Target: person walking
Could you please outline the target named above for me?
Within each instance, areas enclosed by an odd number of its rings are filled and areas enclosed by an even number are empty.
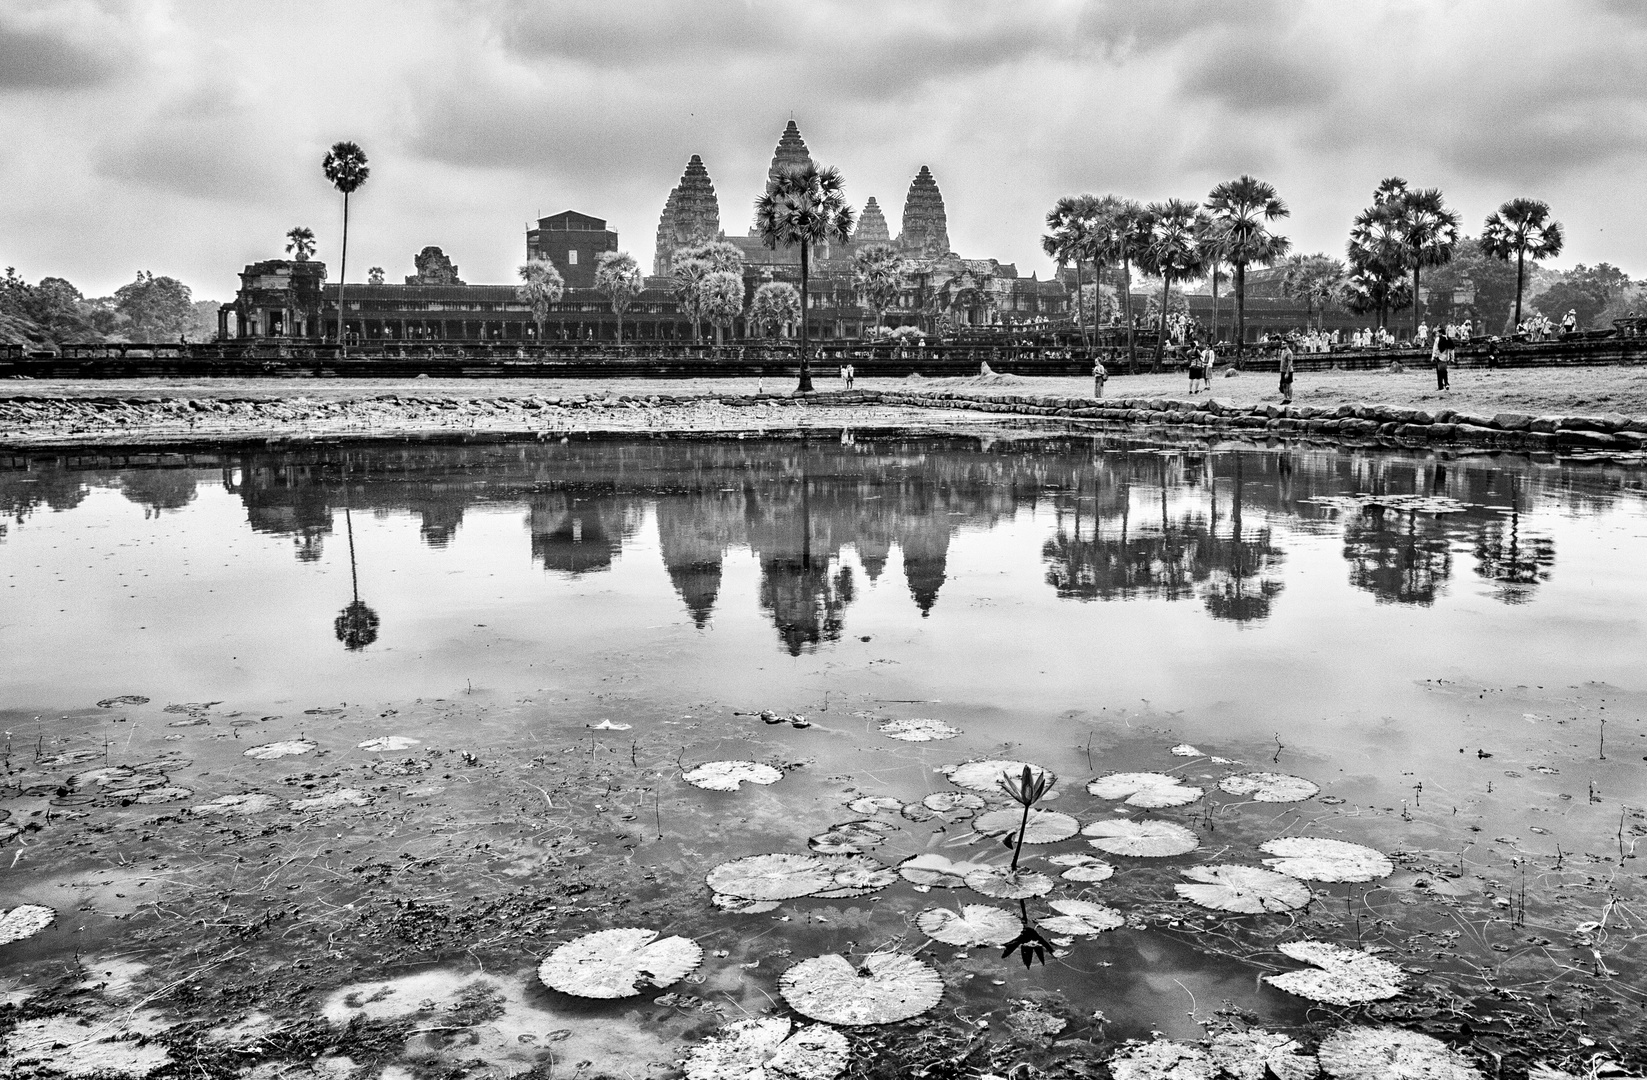
[[[1576,309],[1570,309],[1563,318],[1561,324],[1562,337],[1570,336],[1576,332],[1577,324]]]
[[[1094,397],[1098,399],[1102,398],[1105,383],[1109,375],[1101,359],[1095,358],[1093,367],[1094,389]]]
[[[1437,381],[1437,390],[1441,391],[1449,389],[1449,367],[1452,355],[1451,340],[1443,333],[1437,333],[1432,348],[1432,360],[1434,364]]]
[[[1283,343],[1280,355],[1280,381],[1279,388],[1282,398],[1282,405],[1290,405],[1293,397],[1294,367],[1294,355],[1289,343]]]

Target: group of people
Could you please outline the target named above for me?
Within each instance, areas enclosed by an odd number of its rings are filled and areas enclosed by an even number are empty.
[[[1542,342],[1556,337],[1557,324],[1543,314],[1531,314],[1516,325],[1516,335],[1524,340],[1534,342]],[[1569,309],[1559,323],[1560,337],[1567,337],[1576,332],[1578,320],[1575,309]]]

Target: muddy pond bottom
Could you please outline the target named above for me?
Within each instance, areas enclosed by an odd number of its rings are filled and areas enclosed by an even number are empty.
[[[941,995],[911,1021],[851,1027],[854,1053],[992,1071],[1159,1033],[1183,1041],[1254,1026],[1311,1041],[1343,1023],[1393,1022],[1497,1053],[1625,1053],[1643,1023],[1647,882],[1635,848],[1647,828],[1647,475],[1615,466],[1530,459],[1157,446],[1099,438],[977,440],[638,442],[331,448],[185,459],[33,459],[0,470],[0,841],[0,1033],[20,1075],[278,1075],[298,1061],[317,1075],[672,1075],[688,1049],[732,1021],[768,1012],[815,1017],[792,970],[815,957],[845,956],[873,997],[876,956],[912,957],[941,980]],[[694,942],[702,957],[665,983],[655,970],[607,1001],[553,987],[538,965],[586,933],[635,927]],[[1352,956],[1391,992],[1346,1002],[1331,961]]]

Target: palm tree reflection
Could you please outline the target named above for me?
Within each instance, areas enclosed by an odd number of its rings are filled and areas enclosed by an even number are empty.
[[[346,528],[349,548],[352,590],[353,600],[339,614],[334,621],[334,631],[337,638],[350,651],[359,651],[372,644],[378,637],[380,619],[376,612],[360,600],[352,526],[352,519],[349,508],[345,507]]]

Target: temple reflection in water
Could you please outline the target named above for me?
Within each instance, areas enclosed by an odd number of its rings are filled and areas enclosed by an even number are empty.
[[[1554,540],[1526,523],[1532,507],[1601,510],[1620,492],[1640,493],[1641,480],[1620,468],[1528,464],[1506,470],[1493,461],[1311,450],[1212,452],[1104,445],[1083,439],[995,443],[953,439],[838,443],[669,441],[336,448],[223,456],[218,471],[158,468],[67,471],[39,463],[0,472],[0,504],[9,523],[22,524],[38,509],[70,510],[98,486],[112,488],[153,515],[188,506],[201,482],[218,482],[241,500],[253,531],[289,538],[298,560],[318,560],[348,507],[355,515],[411,513],[427,546],[442,549],[459,535],[469,507],[524,507],[522,552],[549,573],[574,576],[603,573],[655,523],[661,560],[688,616],[701,629],[714,618],[727,553],[746,550],[759,562],[758,603],[792,655],[840,638],[864,580],[874,583],[894,565],[923,617],[941,603],[952,540],[961,530],[985,530],[1027,511],[1046,515],[1046,537],[1040,551],[1045,581],[1061,598],[1080,601],[1164,600],[1195,603],[1214,619],[1258,625],[1286,600],[1288,535],[1338,535],[1350,585],[1387,604],[1434,605],[1464,565],[1506,604],[1531,601],[1556,564]],[[1456,502],[1443,514],[1437,505],[1368,504],[1367,495],[1427,496]]]

